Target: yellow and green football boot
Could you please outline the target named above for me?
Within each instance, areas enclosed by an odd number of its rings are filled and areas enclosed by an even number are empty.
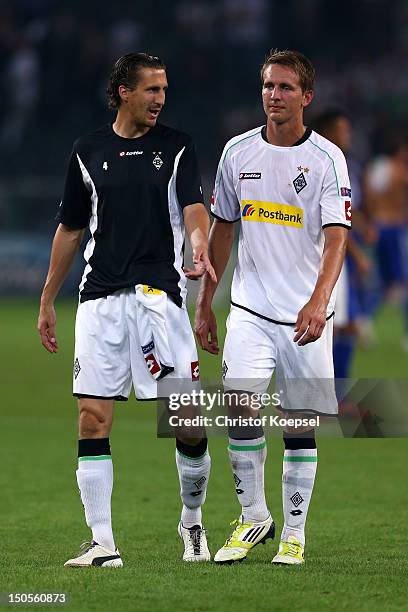
[[[247,555],[250,550],[260,543],[264,544],[268,538],[274,539],[275,533],[275,525],[271,515],[264,522],[243,522],[242,516],[237,520],[233,521],[231,525],[236,524],[236,527],[221,549],[216,554],[214,558],[215,563],[223,564],[231,564],[238,561],[242,561]]]
[[[280,543],[278,552],[273,559],[272,563],[278,564],[295,565],[304,564],[304,546],[293,536],[289,536],[286,541],[281,541]]]

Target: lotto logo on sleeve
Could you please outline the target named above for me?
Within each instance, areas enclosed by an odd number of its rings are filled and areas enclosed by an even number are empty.
[[[345,216],[347,221],[351,221],[352,219],[352,210],[351,201],[346,201],[345,204]]]
[[[243,221],[263,222],[300,228],[303,228],[303,216],[304,212],[301,208],[294,206],[285,204],[270,202],[245,200],[241,202],[242,206],[241,215]]]
[[[198,361],[194,361],[192,362],[191,363],[191,371],[192,381],[198,381],[200,378],[199,366],[199,362]]]
[[[341,194],[343,197],[347,197],[351,198],[351,190],[350,188],[342,187],[341,190]]]

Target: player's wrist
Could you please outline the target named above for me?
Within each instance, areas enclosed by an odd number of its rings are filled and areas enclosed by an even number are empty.
[[[44,291],[40,299],[40,307],[41,309],[45,309],[50,308],[54,306],[55,296],[54,297],[50,295],[46,292]]]
[[[309,303],[319,309],[326,310],[329,303],[329,297],[323,293],[314,293],[311,297]]]
[[[212,303],[213,293],[204,292],[199,294],[196,303],[196,310],[209,311],[211,310]]]
[[[208,254],[208,241],[204,239],[200,239],[196,240],[193,240],[191,243],[192,250],[193,252],[203,254],[203,253]]]

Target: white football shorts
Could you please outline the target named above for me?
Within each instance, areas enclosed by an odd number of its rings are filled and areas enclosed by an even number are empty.
[[[335,307],[336,314],[335,315],[335,327],[344,327],[348,325],[349,321],[349,277],[346,262],[344,263],[337,282],[337,289]]]
[[[288,411],[335,415],[339,412],[335,391],[332,349],[333,327],[333,316],[328,320],[321,336],[317,341],[302,347],[293,342],[294,326],[277,324],[261,318],[238,307],[232,306],[227,321],[227,332],[223,354],[223,376],[225,389],[246,391],[260,394],[267,392],[273,374],[276,370],[276,383],[275,392],[279,393],[280,406]]]
[[[135,287],[118,291],[109,296],[80,303],[77,310],[75,332],[75,350],[73,376],[73,394],[79,397],[89,397],[105,399],[128,400],[133,382],[136,399],[141,400],[155,399],[159,397],[168,397],[170,393],[187,392],[200,389],[197,350],[186,307],[179,307],[164,294],[163,318],[174,369],[162,379],[156,380],[160,366],[153,340],[142,347],[140,335],[146,338],[146,329],[140,329],[141,323],[140,311],[141,305],[137,298]]]

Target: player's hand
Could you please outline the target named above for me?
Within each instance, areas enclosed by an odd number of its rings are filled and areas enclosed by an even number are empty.
[[[194,330],[198,343],[202,349],[212,354],[218,354],[219,350],[217,334],[217,325],[215,316],[211,308],[208,309],[198,305],[196,309]]]
[[[372,267],[372,263],[370,259],[366,256],[364,252],[360,252],[356,261],[357,268],[359,275],[363,278],[371,271]]]
[[[184,267],[183,270],[187,278],[191,280],[198,280],[207,271],[210,277],[213,282],[217,282],[217,278],[213,267],[208,256],[208,250],[202,247],[193,249],[193,256],[192,258],[194,266],[194,270]]]
[[[364,229],[363,236],[364,240],[367,245],[373,245],[377,243],[378,241],[378,229],[371,223],[367,223]]]
[[[309,343],[314,342],[320,338],[326,323],[326,305],[319,300],[317,301],[310,300],[299,312],[294,330],[295,334],[293,341],[299,345],[297,346],[303,346]]]
[[[56,319],[56,313],[53,304],[48,305],[41,305],[39,314],[37,327],[42,344],[49,353],[54,353],[58,352],[58,344],[55,333]]]

